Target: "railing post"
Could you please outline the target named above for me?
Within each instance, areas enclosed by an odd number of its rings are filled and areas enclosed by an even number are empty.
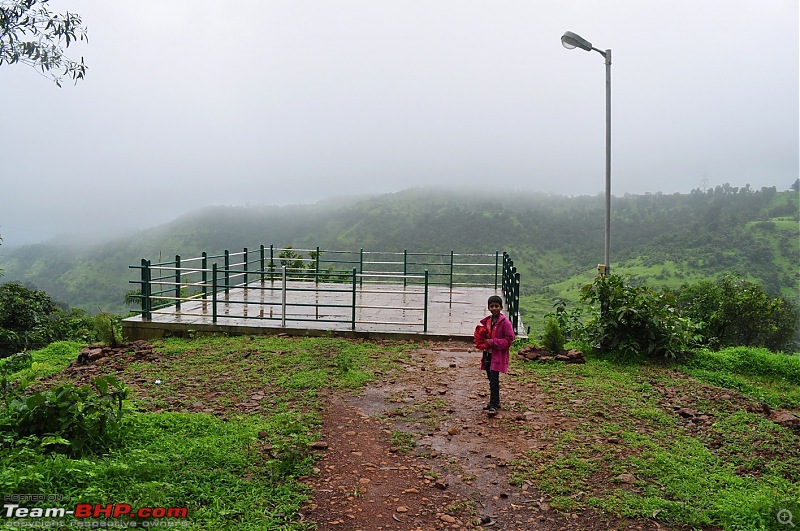
[[[403,285],[404,283],[404,289],[407,285],[407,273],[408,275],[407,266],[407,259],[408,253],[407,249],[404,249],[403,254],[403,270],[404,280]]]
[[[496,250],[495,257],[495,284],[494,288],[496,292],[498,288],[499,266],[499,250]]]
[[[429,273],[427,269],[424,272],[424,298],[423,321],[423,332],[427,334],[428,326],[428,305],[429,283]]]
[[[360,248],[359,261],[359,275],[360,273],[359,281],[359,285],[363,284],[363,248]]]
[[[150,261],[142,258],[141,265],[142,265],[141,274],[142,310],[143,318],[149,320],[152,318],[151,284],[151,278]]]
[[[513,326],[516,334],[519,322],[520,308],[520,274],[515,272],[514,289],[514,305]]]
[[[286,315],[287,283],[287,270],[286,265],[282,265],[282,313],[281,324],[282,328],[286,328]]]
[[[357,292],[357,271],[355,266],[352,271],[352,301],[351,324],[351,329],[355,331],[356,323],[356,314]]]
[[[319,283],[320,263],[320,251],[319,246],[316,247],[315,264],[315,283],[317,284]]]
[[[274,269],[275,265],[274,260],[274,246],[272,243],[270,246],[270,260],[269,264],[270,270],[270,281],[274,283]]]
[[[224,286],[225,294],[227,295],[229,294],[230,276],[230,260],[229,251],[226,249],[224,252]]]
[[[451,250],[450,255],[450,260],[449,287],[452,292],[453,284],[454,262],[454,252],[455,251]]]
[[[249,255],[248,248],[244,247],[243,250],[243,254],[244,258],[243,261],[244,269],[243,267],[244,273],[244,280],[245,294],[246,292],[246,288],[248,284],[249,280],[248,269],[248,260]]]
[[[264,283],[264,247],[262,244],[258,249],[258,269],[261,274],[261,282]]]
[[[203,251],[201,255],[202,257],[201,264],[201,268],[202,298],[206,300],[208,291],[207,284],[207,252]]]
[[[217,275],[218,264],[215,261],[212,265],[212,324],[217,322]]]
[[[180,311],[181,305],[180,280],[180,276],[181,258],[178,254],[175,257],[175,301],[176,311]]]

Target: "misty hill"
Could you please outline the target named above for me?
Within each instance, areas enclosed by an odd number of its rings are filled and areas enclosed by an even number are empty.
[[[267,245],[346,250],[433,252],[479,252],[508,251],[522,273],[523,313],[547,310],[556,296],[577,299],[577,287],[591,280],[603,255],[604,200],[602,196],[569,197],[508,191],[506,196],[427,189],[414,189],[372,197],[338,199],[312,205],[277,207],[212,207],[200,209],[159,227],[85,248],[54,244],[31,245],[8,252],[0,264],[5,271],[4,282],[16,281],[45,290],[58,300],[94,313],[101,309],[115,313],[126,313],[123,299],[137,273],[129,267],[144,258],[161,261],[198,256],[203,251],[213,254]],[[726,185],[705,191],[666,195],[659,193],[613,198],[611,263],[615,273],[631,273],[638,282],[673,287],[733,271],[762,284],[769,292],[800,300],[798,200],[797,192],[778,192],[775,187],[754,190]]]

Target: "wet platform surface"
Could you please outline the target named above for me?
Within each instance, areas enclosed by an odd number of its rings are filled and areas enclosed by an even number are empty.
[[[179,308],[172,306],[153,312],[150,320],[137,316],[123,319],[123,327],[126,337],[133,340],[176,335],[190,331],[239,335],[247,334],[338,335],[350,337],[374,337],[424,339],[471,339],[477,322],[487,314],[487,297],[501,294],[491,288],[428,286],[427,328],[425,320],[423,287],[388,284],[366,284],[357,287],[354,297],[351,285],[343,284],[318,284],[288,281],[285,292],[280,281],[250,284],[217,295],[215,322],[212,299],[184,301]],[[518,336],[524,337],[524,328],[520,322]],[[355,298],[355,326],[353,326],[353,306]]]

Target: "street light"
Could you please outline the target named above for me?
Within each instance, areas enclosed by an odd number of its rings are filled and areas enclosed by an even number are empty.
[[[608,274],[610,271],[610,222],[611,200],[611,50],[608,49],[604,51],[594,47],[587,41],[575,33],[567,31],[561,38],[562,44],[565,48],[570,49],[579,48],[588,51],[596,51],[602,55],[605,59],[606,71],[606,172],[605,195],[605,261],[603,270],[600,274]]]

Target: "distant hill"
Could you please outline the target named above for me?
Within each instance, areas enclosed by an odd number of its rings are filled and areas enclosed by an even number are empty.
[[[539,315],[551,307],[554,296],[576,301],[579,285],[591,281],[603,256],[604,201],[602,196],[569,197],[508,191],[505,195],[456,192],[438,189],[414,189],[371,197],[355,197],[301,206],[273,207],[207,207],[159,227],[82,249],[51,244],[30,245],[10,251],[0,262],[5,272],[2,282],[18,281],[45,290],[58,300],[94,313],[101,309],[115,313],[126,313],[123,299],[137,273],[128,267],[146,258],[158,261],[197,256],[204,250],[211,254],[269,245],[346,250],[437,252],[478,252],[509,251],[522,275],[523,313]],[[644,194],[613,198],[611,263],[615,273],[631,273],[637,282],[676,288],[685,283],[735,272],[763,284],[769,292],[800,301],[800,227],[797,192],[778,192],[775,187],[754,190],[726,185],[705,191],[695,190],[688,194]]]

